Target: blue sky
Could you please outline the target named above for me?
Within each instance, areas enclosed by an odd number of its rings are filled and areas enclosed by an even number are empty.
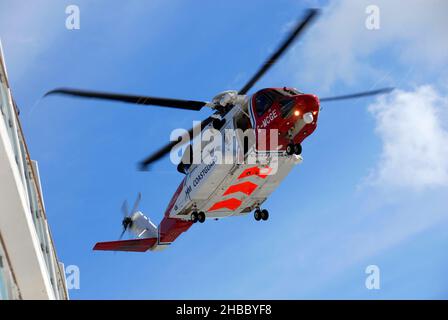
[[[365,8],[371,2],[357,1],[181,1],[57,1],[22,1],[3,0],[0,4],[0,32],[14,96],[21,110],[21,118],[32,156],[39,164],[47,212],[60,259],[67,265],[78,265],[81,271],[81,289],[69,291],[72,299],[257,298],[354,298],[358,299],[397,298],[448,299],[448,255],[446,251],[448,219],[446,196],[448,189],[447,71],[448,51],[444,33],[448,26],[443,14],[448,7],[443,1],[409,2],[404,8],[400,1],[375,1],[381,11],[381,30],[370,31],[365,28]],[[304,162],[293,171],[265,204],[272,214],[268,223],[256,223],[251,216],[210,221],[193,227],[164,252],[142,254],[93,252],[91,248],[96,241],[116,240],[120,233],[120,205],[126,197],[131,203],[140,190],[143,194],[141,209],[156,222],[160,221],[167,204],[182,178],[167,157],[146,173],[136,172],[136,163],[167,140],[172,129],[191,126],[191,122],[208,116],[207,110],[196,113],[94,101],[59,98],[40,99],[43,93],[55,87],[65,86],[203,100],[209,100],[220,91],[239,88],[284,36],[290,25],[310,6],[324,8],[323,15],[275,68],[260,81],[255,89],[272,86],[294,86],[303,91],[325,96],[391,85],[400,89],[390,96],[324,105],[318,129],[303,145]],[[76,3],[81,9],[81,30],[70,31],[65,28],[65,7]],[[373,263],[381,269],[381,290],[367,290],[365,268]]]

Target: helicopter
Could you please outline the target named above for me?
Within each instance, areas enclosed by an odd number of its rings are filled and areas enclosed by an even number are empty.
[[[284,55],[287,50],[318,16],[319,9],[308,9],[284,40],[240,90],[230,90],[219,93],[210,102],[104,92],[66,88],[60,88],[49,91],[44,96],[57,95],[106,100],[148,106],[155,106],[196,111],[206,108],[212,109],[212,114],[162,147],[139,163],[140,169],[144,170],[174,150],[183,146],[184,150],[177,166],[177,170],[184,175],[165,211],[163,218],[158,227],[137,208],[141,199],[140,193],[131,211],[127,207],[127,202],[123,204],[122,236],[118,241],[99,242],[94,246],[93,250],[143,252],[164,250],[195,223],[203,223],[207,220],[246,215],[252,212],[256,221],[268,221],[270,212],[261,206],[296,165],[302,162],[302,142],[316,130],[322,102],[330,102],[389,93],[394,88],[385,88],[332,97],[320,98],[313,94],[304,93],[292,87],[272,88],[265,88],[251,94],[249,92],[262,76]],[[135,239],[125,240],[120,239],[128,231]],[[201,138],[211,132],[213,137],[208,143]],[[208,152],[202,152],[211,144]],[[234,133],[229,139],[228,132]]]

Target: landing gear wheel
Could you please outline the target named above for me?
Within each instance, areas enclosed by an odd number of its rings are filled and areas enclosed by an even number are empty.
[[[261,212],[261,219],[265,221],[267,221],[269,217],[269,212],[265,209],[264,208]]]
[[[294,153],[295,145],[291,143],[287,145],[286,149],[286,153],[289,155],[293,155]]]
[[[198,214],[196,211],[192,213],[191,216],[191,221],[194,223],[198,222],[199,216],[198,218]]]
[[[262,218],[262,211],[260,209],[256,209],[258,210],[255,210],[254,215],[254,217],[256,221],[260,221]]]
[[[302,147],[301,144],[295,144],[294,147],[294,154],[299,155],[301,155],[302,151]]]
[[[206,217],[204,212],[200,212],[197,214],[198,220],[200,223],[204,223],[206,218]]]

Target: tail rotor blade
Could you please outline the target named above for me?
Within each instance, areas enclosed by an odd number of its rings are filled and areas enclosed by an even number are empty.
[[[122,239],[127,230],[125,227],[120,235],[119,240],[123,240]]]
[[[122,222],[123,230],[120,236],[120,240],[126,232],[130,227],[132,227],[133,222],[131,217],[129,216],[128,216],[124,218]]]
[[[136,212],[142,197],[141,192],[139,192],[133,207],[131,213],[132,214]]]
[[[127,200],[125,200],[122,205],[121,209],[122,213],[125,218],[129,216],[129,209]]]

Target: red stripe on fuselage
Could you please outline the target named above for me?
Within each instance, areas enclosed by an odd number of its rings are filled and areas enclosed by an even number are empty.
[[[231,194],[241,192],[249,196],[250,195],[254,192],[257,187],[257,186],[255,183],[248,181],[234,185],[230,186],[225,192],[223,195],[225,196]]]
[[[261,169],[258,167],[252,167],[243,171],[239,177],[237,178],[240,179],[241,179],[252,176],[257,176],[264,179],[272,172],[272,168],[268,167]]]
[[[238,199],[234,198],[231,198],[226,200],[220,201],[214,204],[208,211],[213,211],[223,209],[227,209],[233,211],[235,211],[242,203],[242,201]]]
[[[171,218],[165,217],[161,222],[159,226],[159,242],[162,243],[172,242],[182,233],[188,230],[192,226],[192,221],[187,221],[175,218]]]
[[[165,212],[165,217],[169,217],[170,213],[170,212],[182,191],[184,186],[185,180],[185,178],[184,178],[178,187],[172,198],[169,203]]]
[[[175,218],[170,218],[169,216],[172,209],[183,189],[185,180],[185,178],[180,184],[177,189],[167,207],[165,212],[165,216],[160,223],[158,227],[159,233],[159,243],[167,243],[172,242],[182,233],[186,231],[191,227],[192,223],[191,221],[187,221]]]

